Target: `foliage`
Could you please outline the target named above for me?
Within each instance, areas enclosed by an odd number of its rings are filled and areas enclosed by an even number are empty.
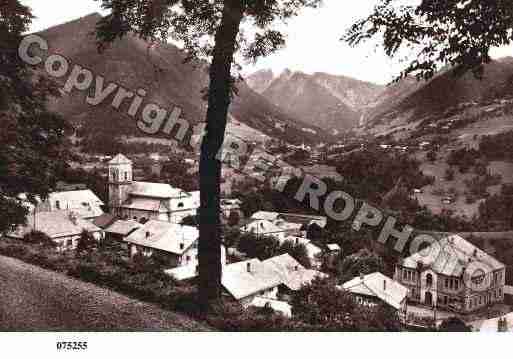
[[[232,226],[237,226],[240,222],[241,219],[238,211],[235,211],[231,210],[227,222],[228,225],[234,227]]]
[[[444,179],[447,181],[453,181],[455,177],[455,173],[453,169],[451,168],[447,168],[445,172]]]
[[[474,149],[461,148],[456,150],[451,151],[447,159],[447,163],[451,166],[457,166],[461,173],[465,173],[472,167],[476,165],[478,160],[480,156],[479,152]]]
[[[485,156],[489,160],[501,160],[510,161],[513,157],[513,131],[506,132],[494,135],[486,135],[482,137],[479,146],[479,150],[481,154]]]
[[[26,211],[22,208],[22,203],[14,198],[21,193],[27,193],[28,199],[35,204],[35,196],[46,197],[55,181],[55,171],[58,163],[66,159],[65,151],[62,146],[64,131],[68,127],[63,119],[48,111],[46,106],[50,98],[60,96],[56,84],[40,74],[35,73],[18,55],[18,48],[23,36],[28,30],[33,18],[30,8],[20,4],[19,0],[6,0],[0,6],[0,32],[2,40],[0,44],[0,80],[2,84],[0,91],[0,209],[9,209],[1,214],[6,217],[1,221],[0,233],[9,230],[11,226],[25,223]]]
[[[342,174],[345,180],[344,185],[345,191],[359,198],[364,198],[372,202],[379,202],[381,198],[395,186],[398,179],[402,179],[404,185],[407,189],[420,188],[432,183],[433,179],[423,175],[419,168],[419,162],[410,158],[406,155],[400,154],[387,153],[371,148],[364,150],[352,153],[346,156],[337,163],[337,172]]]
[[[237,249],[241,252],[245,253],[249,258],[256,258],[263,260],[273,257],[288,253],[291,256],[303,266],[306,268],[310,268],[311,264],[306,247],[301,243],[296,243],[293,241],[286,241],[280,244],[280,242],[273,237],[265,236],[257,236],[252,233],[246,233],[241,234],[238,242]]]
[[[499,194],[495,194],[487,198],[484,202],[479,205],[479,218],[480,226],[489,230],[510,230],[513,226],[513,185],[509,184],[505,184],[501,187],[501,191]]]
[[[497,1],[479,0],[462,2],[456,1],[447,1],[425,0],[413,5],[398,6],[394,1],[381,0],[369,17],[357,21],[346,33],[344,39],[354,46],[377,35],[381,35],[386,54],[390,56],[401,55],[404,50],[415,51],[409,64],[398,78],[403,78],[414,73],[418,79],[430,79],[441,66],[448,65],[455,67],[457,75],[470,70],[478,77],[482,75],[482,65],[491,61],[489,53],[491,48],[511,44],[511,31],[513,27],[513,9],[508,1]]]
[[[76,250],[77,254],[80,254],[84,252],[89,252],[96,248],[98,243],[97,242],[93,235],[89,232],[85,230],[81,233],[81,234],[78,240]]]
[[[24,236],[23,240],[29,243],[40,245],[41,245],[48,248],[55,248],[57,245],[51,238],[44,233],[39,231],[31,231]]]
[[[366,249],[363,249],[358,252],[344,258],[339,265],[338,271],[341,281],[344,282],[362,274],[364,275],[376,272],[384,272],[385,266],[382,258],[378,255]]]

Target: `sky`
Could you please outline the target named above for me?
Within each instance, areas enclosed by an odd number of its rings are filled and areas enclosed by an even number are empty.
[[[338,75],[344,75],[366,81],[382,84],[387,83],[395,77],[406,64],[399,59],[389,59],[377,43],[367,43],[354,48],[350,47],[339,39],[347,28],[355,21],[369,14],[378,0],[360,0],[356,1],[338,0],[324,0],[323,6],[318,9],[307,9],[299,17],[289,20],[284,32],[288,38],[286,48],[271,56],[261,59],[255,64],[246,64],[243,71],[246,74],[262,69],[272,69],[274,73],[278,74],[286,68],[307,73],[322,72]],[[99,1],[91,0],[21,0],[22,3],[31,7],[36,18],[30,30],[37,31],[87,15],[93,12],[102,12]],[[492,57],[513,56],[513,46],[492,50]]]

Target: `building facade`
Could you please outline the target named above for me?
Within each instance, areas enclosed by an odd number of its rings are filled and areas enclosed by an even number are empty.
[[[394,279],[409,289],[409,300],[418,303],[428,306],[434,306],[462,313],[472,312],[493,304],[503,302],[504,298],[505,274],[505,265],[459,236],[453,235],[444,238],[421,251],[403,260],[396,265]]]
[[[109,162],[109,205],[111,213],[123,219],[129,219],[144,222],[151,220],[155,220],[164,221],[172,223],[181,223],[184,217],[196,215],[199,207],[199,192],[188,192],[175,188],[168,184],[134,181],[132,162],[121,154],[119,154]]]

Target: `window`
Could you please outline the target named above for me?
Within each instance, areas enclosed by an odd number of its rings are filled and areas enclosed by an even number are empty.
[[[447,278],[445,278],[445,288],[449,288],[449,279]]]
[[[188,256],[186,256],[186,262],[188,262],[192,259],[191,258],[188,254]]]
[[[458,290],[459,286],[459,280],[457,279],[455,279],[454,287],[456,287],[453,289]]]
[[[443,300],[444,305],[447,305],[448,303],[448,298],[449,297],[445,296],[444,295]]]
[[[184,207],[184,203],[182,202],[178,203],[178,207],[177,205],[178,208],[183,208]]]
[[[125,171],[124,176],[125,181],[128,181],[128,172],[126,172]]]
[[[403,270],[403,280],[407,280],[407,276],[408,272],[405,270]]]
[[[450,289],[452,290],[454,285],[453,279],[450,279],[449,282]]]
[[[502,298],[502,289],[500,288],[498,289],[499,297],[500,298]]]
[[[427,274],[426,277],[426,285],[428,286],[432,286],[433,282],[433,278],[431,274]]]
[[[66,244],[68,247],[72,247],[73,245],[73,241],[72,239],[68,239],[66,243]]]
[[[60,210],[61,209],[60,205],[60,201],[57,200],[55,203],[56,209]]]

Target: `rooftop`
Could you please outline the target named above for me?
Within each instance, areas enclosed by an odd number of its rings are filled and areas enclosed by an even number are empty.
[[[476,262],[480,264],[479,268],[487,272],[503,269],[505,266],[492,256],[477,247],[458,235],[450,235],[441,239],[430,246],[404,259],[402,265],[409,268],[417,268],[418,263],[430,268],[436,273],[448,276],[453,276],[460,277],[471,263]]]
[[[315,277],[324,277],[325,275],[318,271],[305,268],[291,256],[288,254],[284,254],[279,256],[273,257],[262,262],[265,264],[273,268],[279,276],[284,285],[285,285],[291,290],[299,290],[302,286],[310,283]]]
[[[178,198],[190,195],[180,189],[175,188],[168,184],[147,182],[132,182],[130,191],[130,195],[137,196],[159,198]]]
[[[108,163],[111,165],[130,164],[132,164],[132,161],[130,160],[122,154],[118,154]]]
[[[198,240],[199,234],[198,229],[194,227],[171,223],[162,221],[150,220],[134,232],[129,235],[125,240],[126,242],[149,248],[157,249],[159,250],[176,254],[182,254],[193,244]]]
[[[136,221],[130,220],[117,220],[105,229],[105,232],[108,233],[118,234],[124,236],[128,235],[129,234],[135,230],[140,228],[144,226],[140,223]]]
[[[9,236],[13,237],[20,238],[34,230],[42,232],[53,239],[64,237],[79,235],[85,230],[91,232],[99,232],[101,229],[90,222],[81,218],[72,211],[52,211],[50,212],[39,212],[27,216],[27,225],[18,227],[16,231],[9,233]]]
[[[250,260],[229,264],[223,268],[222,279],[222,285],[234,298],[238,300],[278,286],[282,283],[280,276],[277,274],[271,266],[266,265],[258,259],[250,259]]]
[[[341,288],[354,294],[358,294],[372,297],[376,297],[396,309],[401,308],[401,304],[408,294],[408,289],[399,283],[379,272],[374,272],[376,273],[369,274],[362,277],[356,277],[342,285]]]

